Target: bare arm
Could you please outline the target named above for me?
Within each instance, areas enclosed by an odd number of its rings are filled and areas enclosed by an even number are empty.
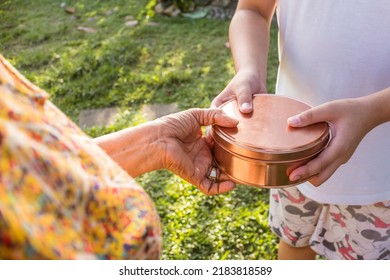
[[[99,146],[105,150],[108,155],[133,177],[136,177],[147,172],[160,169],[164,167],[163,160],[161,156],[161,143],[159,143],[157,135],[158,126],[156,122],[150,122],[134,127],[128,128],[96,138],[95,141]]]
[[[237,9],[230,25],[229,34],[229,38],[236,72],[243,71],[252,71],[257,73],[261,76],[260,80],[265,84],[268,49],[269,47],[269,30],[275,7],[275,1],[265,1],[241,0],[238,4]]]
[[[212,161],[212,156],[210,147],[205,138],[202,134],[201,127],[213,124],[228,127],[235,127],[238,122],[224,114],[222,110],[218,109],[192,109],[167,116],[135,127],[126,129],[120,131],[96,138],[95,140],[98,145],[105,150],[107,154],[132,176],[135,177],[149,171],[160,169],[168,169],[199,188],[205,194],[214,194],[226,192],[234,188],[236,185],[221,174],[220,183],[211,182],[207,177]]]
[[[236,72],[235,76],[225,89],[214,99],[212,106],[218,106],[227,100],[237,97],[241,112],[248,113],[252,111],[252,95],[256,93],[266,92],[267,62],[269,43],[269,31],[276,4],[276,0],[241,0],[238,4],[237,9],[230,25],[229,34],[230,44]]]
[[[371,114],[369,114],[369,117],[371,117],[372,125],[374,127],[386,122],[390,121],[390,87],[378,92],[361,98],[362,100],[366,102],[368,108],[371,108]]]

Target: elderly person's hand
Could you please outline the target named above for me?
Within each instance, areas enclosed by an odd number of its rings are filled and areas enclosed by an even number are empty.
[[[390,120],[390,113],[388,109],[388,105],[390,101],[390,88],[389,88],[374,94],[359,98],[337,100],[320,105],[288,119],[288,125],[295,127],[301,127],[320,122],[328,122],[331,130],[332,138],[327,148],[317,157],[306,164],[295,169],[290,175],[290,180],[294,181],[301,178],[314,176],[310,181],[313,185],[318,186],[328,180],[331,176],[339,167],[350,159],[361,141],[370,130],[383,123]]]
[[[222,110],[216,109],[191,109],[186,111],[166,116],[151,122],[146,123],[136,127],[130,128],[97,138],[96,141],[109,155],[131,175],[134,177],[149,171],[165,168],[175,173],[190,183],[195,185],[204,193],[208,195],[212,195],[226,192],[232,190],[236,185],[227,179],[223,174],[220,174],[219,182],[213,182],[207,177],[212,164],[212,155],[210,145],[202,134],[201,127],[214,124],[226,127],[235,127],[238,122],[224,114]]]

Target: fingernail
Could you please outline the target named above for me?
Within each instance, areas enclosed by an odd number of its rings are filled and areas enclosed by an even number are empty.
[[[234,123],[236,126],[239,122],[240,121],[228,115],[226,112],[222,111],[222,114],[226,117],[233,123]]]
[[[252,110],[252,105],[249,103],[246,102],[242,104],[241,107],[241,111],[244,112],[251,112]]]
[[[297,116],[293,116],[289,118],[288,119],[287,121],[289,125],[293,126],[297,126],[301,125],[301,119]]]
[[[293,177],[293,181],[297,181],[301,179],[301,175],[296,175]]]

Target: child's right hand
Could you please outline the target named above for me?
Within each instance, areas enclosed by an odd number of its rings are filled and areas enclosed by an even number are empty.
[[[215,108],[220,106],[222,104],[231,99],[236,98],[238,102],[239,106],[239,110],[243,113],[251,113],[253,109],[252,104],[252,95],[260,93],[266,93],[265,83],[261,81],[260,75],[257,72],[248,70],[242,70],[237,73],[221,93],[213,100],[211,104],[211,108]]]

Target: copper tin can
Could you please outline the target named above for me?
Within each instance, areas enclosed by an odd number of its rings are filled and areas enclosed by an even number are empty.
[[[235,182],[257,187],[270,188],[281,188],[298,184],[310,179],[306,178],[293,182],[289,180],[289,174],[296,168],[306,163],[317,156],[326,146],[330,139],[330,131],[327,123],[319,123],[301,128],[295,128],[288,126],[287,119],[312,107],[310,105],[294,99],[283,96],[271,94],[258,94],[253,96],[253,112],[249,114],[242,114],[239,110],[235,99],[222,104],[220,108],[228,115],[240,121],[236,128],[226,128],[214,125],[211,129],[211,134],[214,140],[214,158],[220,170]]]

